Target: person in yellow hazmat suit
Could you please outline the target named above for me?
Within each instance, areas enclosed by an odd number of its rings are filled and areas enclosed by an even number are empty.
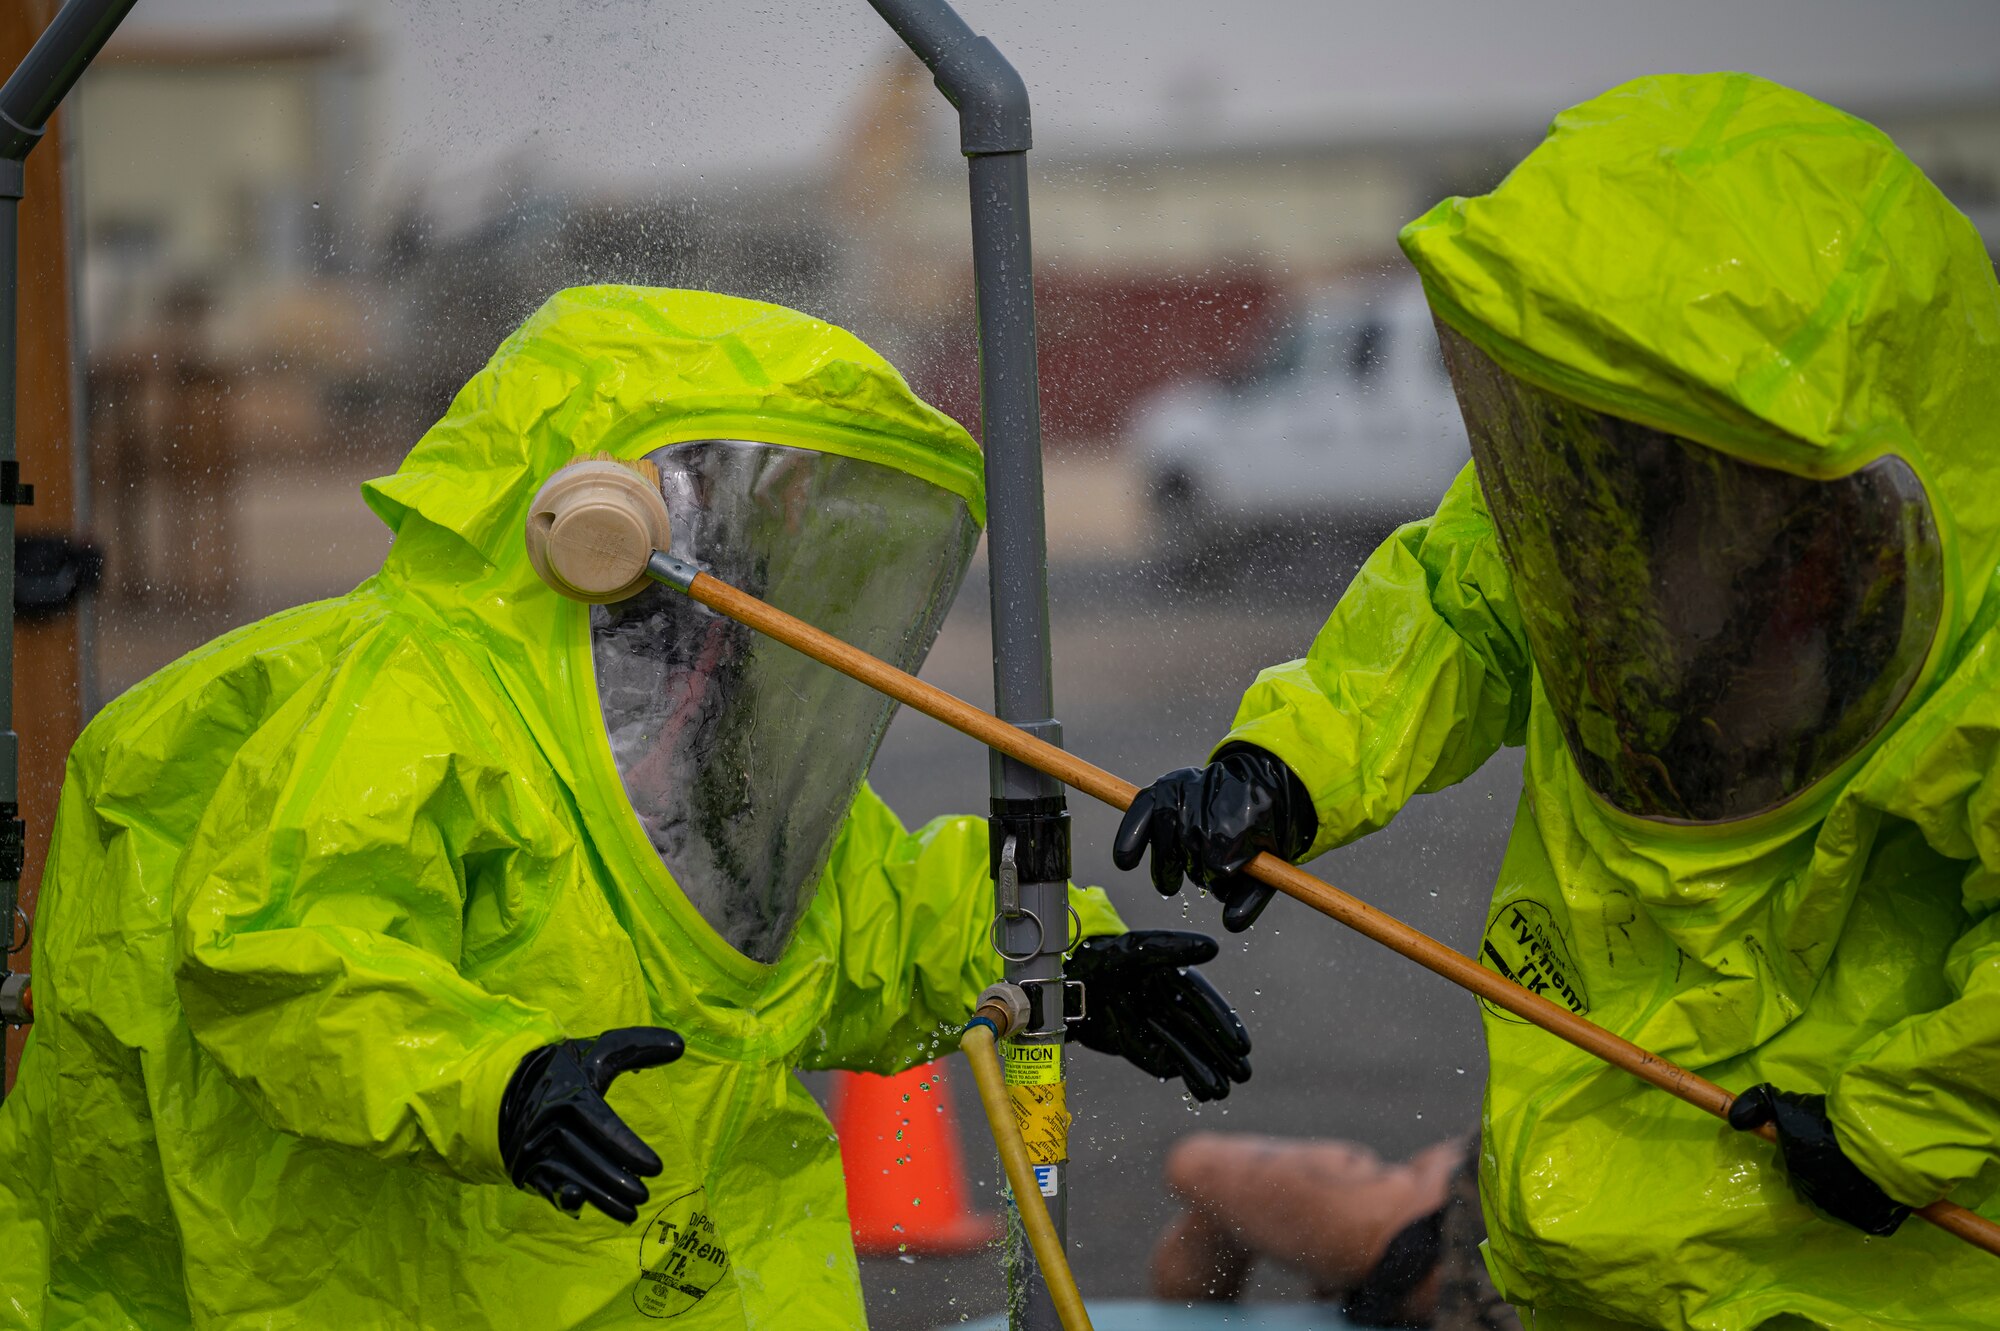
[[[992,911],[986,824],[958,816],[908,832],[862,780],[893,709],[879,696],[660,587],[616,605],[586,606],[554,594],[532,572],[523,531],[530,501],[551,474],[583,455],[646,465],[673,513],[673,553],[914,670],[953,597],[984,517],[980,460],[971,439],[850,334],[775,305],[691,292],[601,286],[559,293],[502,346],[393,474],[364,488],[396,538],[381,573],[346,596],[282,613],[201,648],[109,705],[73,749],[41,901],[33,965],[37,1017],[0,1131],[0,1324],[58,1328],[848,1328],[864,1323],[836,1145],[797,1068],[900,1069],[935,1055],[1000,966],[985,936]],[[1124,932],[1100,891],[1073,894],[1085,938],[1072,959],[1091,991],[1083,1039],[1214,1098],[1249,1074],[1244,1028],[1190,964],[1215,954],[1201,935]]]
[[[1434,310],[1473,456],[1432,517],[1396,532],[1366,563],[1303,658],[1260,674],[1210,766],[1170,774],[1145,792],[1120,830],[1116,858],[1174,890],[1183,869],[1223,896],[1228,927],[1247,927],[1267,893],[1233,874],[1258,849],[1304,859],[1384,826],[1411,797],[1460,781],[1503,745],[1526,745],[1524,787],[1478,954],[1486,966],[1737,1092],[1735,1127],[1776,1124],[1775,1149],[1497,1010],[1484,1013],[1490,1064],[1478,1161],[1490,1274],[1537,1331],[2000,1327],[2000,1262],[1905,1213],[1944,1197],[2000,1217],[2000,488],[2000,292],[1981,236],[1886,136],[1836,108],[1746,74],[1642,78],[1558,115],[1543,143],[1488,195],[1445,200],[1401,233]]]

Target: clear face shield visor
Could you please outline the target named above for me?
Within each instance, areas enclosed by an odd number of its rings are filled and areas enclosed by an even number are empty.
[[[1619,810],[1646,818],[1702,823],[1747,817],[1779,805],[1843,765],[1889,724],[1920,675],[1944,610],[1942,562],[1937,529],[1924,489],[1906,462],[1889,455],[1837,480],[1816,480],[1746,463],[1699,444],[1587,408],[1516,378],[1441,321],[1440,334],[1471,442],[1475,468],[1513,578],[1532,654],[1576,765],[1591,789]]]
[[[767,964],[782,954],[818,886],[837,834],[895,708],[884,696],[699,605],[680,592],[654,584],[627,601],[591,607],[592,648],[601,713],[628,801],[663,863],[701,916],[738,952]],[[676,444],[650,453],[672,519],[672,554],[909,672],[918,670],[947,613],[976,543],[979,529],[963,500],[938,486],[884,465],[802,449],[730,439]]]

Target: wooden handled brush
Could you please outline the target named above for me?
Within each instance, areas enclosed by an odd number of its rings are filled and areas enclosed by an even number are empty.
[[[668,528],[665,504],[656,484],[639,497],[640,487],[620,484],[615,493],[630,496],[647,514],[614,520],[592,513],[575,542],[546,539],[535,567],[556,591],[576,599],[606,601],[620,598],[570,589],[606,585],[636,565],[642,572],[634,589],[649,577],[680,589],[700,603],[1121,811],[1134,801],[1140,788],[664,553]],[[1726,1119],[1733,1093],[1514,983],[1392,916],[1267,852],[1252,860],[1244,872],[1584,1051],[1720,1118]],[[1915,1214],[1977,1247],[2000,1257],[2000,1225],[1954,1203],[1939,1200]],[[577,463],[552,477],[531,508],[529,539],[532,554],[545,499],[569,471],[602,462]],[[548,510],[551,530],[568,530],[569,508],[551,498]],[[577,488],[577,505],[605,503],[611,491]],[[642,535],[657,529],[661,543],[642,549]],[[614,536],[623,543],[614,552],[600,548],[601,540]],[[1775,1131],[1766,1124],[1756,1135],[1775,1142]]]

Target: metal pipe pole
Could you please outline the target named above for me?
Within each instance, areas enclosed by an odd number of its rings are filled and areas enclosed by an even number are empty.
[[[42,134],[52,114],[134,5],[135,0],[69,0],[0,89],[0,159],[23,161]]]
[[[0,727],[0,929],[12,943],[20,880],[25,867],[26,829],[19,805],[19,743],[13,720],[14,613],[16,506],[32,500],[32,489],[20,486],[16,441],[18,226],[24,172],[22,158],[0,161],[0,604]],[[11,958],[0,957],[0,969],[12,970]]]
[[[976,34],[945,0],[870,0],[871,4],[932,72],[937,86],[959,113],[961,150],[968,159],[988,517],[987,535],[997,715],[1043,740],[1060,746],[1061,728],[1053,712],[1039,399],[1026,155],[1031,145],[1029,96],[1020,75],[989,40]],[[991,857],[996,893],[996,929],[1008,979],[1022,985],[1036,1000],[1029,1023],[1007,1045],[1009,1092],[1025,1122],[1038,1183],[1059,1234],[1067,1241],[1069,1116],[1061,1063],[1069,1003],[1061,965],[1069,934],[1070,838],[1066,796],[1061,784],[1013,758],[991,755]],[[1058,1327],[1057,1315],[1020,1235],[1009,1234],[1010,1324],[1019,1331]]]
[[[11,936],[25,854],[25,828],[19,809],[19,745],[13,726],[14,669],[15,507],[32,501],[32,489],[19,483],[16,441],[18,210],[24,187],[26,158],[43,136],[49,118],[134,4],[136,0],[69,0],[0,88],[0,922],[0,929]],[[0,1016],[13,1021],[24,1016],[14,1006],[19,990],[12,980],[0,985]]]

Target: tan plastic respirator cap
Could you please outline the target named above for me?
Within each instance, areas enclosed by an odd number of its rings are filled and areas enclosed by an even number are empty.
[[[654,551],[669,548],[671,529],[666,504],[658,489],[657,473],[649,463],[591,459],[570,463],[551,475],[532,500],[526,523],[526,547],[535,572],[554,590],[571,599],[598,604],[616,602],[638,593],[647,583],[646,566]]]

